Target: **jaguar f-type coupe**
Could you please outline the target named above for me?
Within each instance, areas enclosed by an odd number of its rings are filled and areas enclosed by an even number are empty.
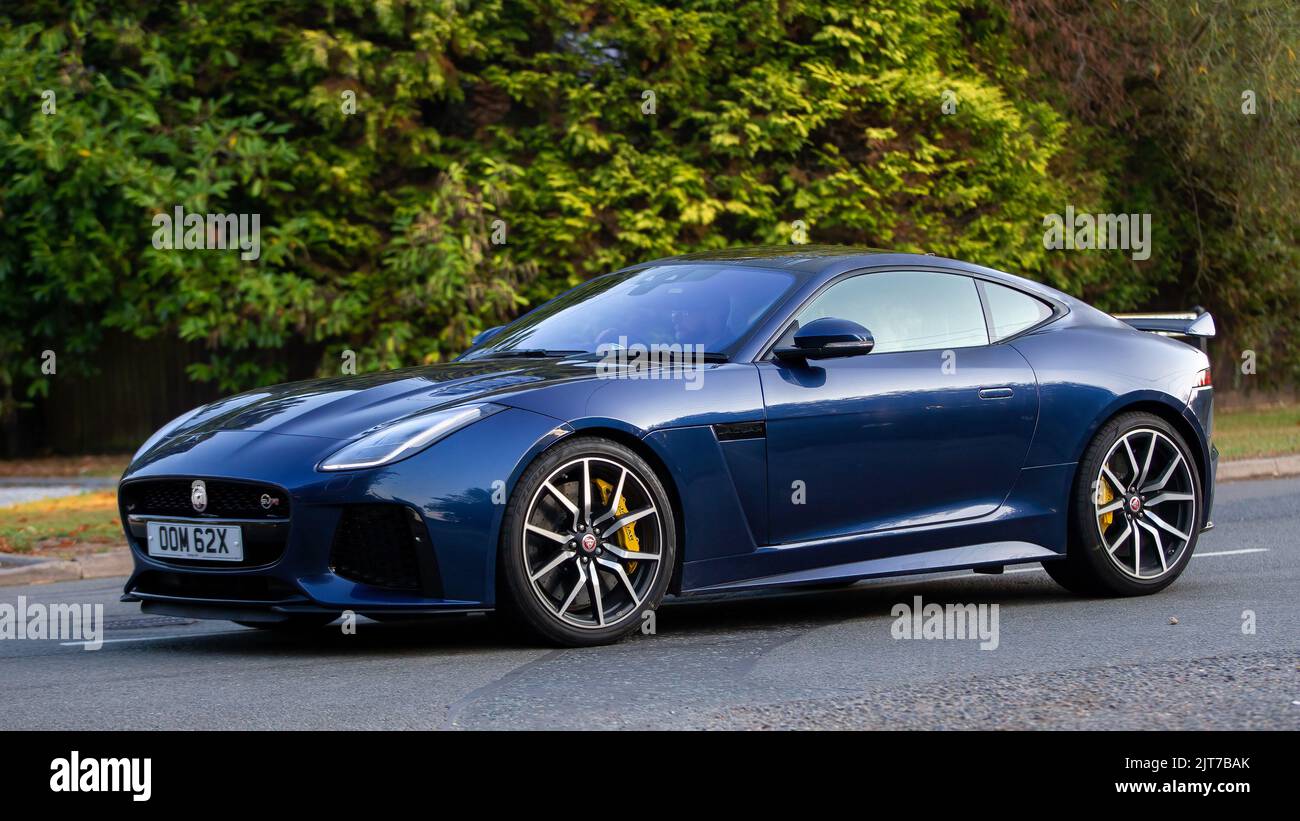
[[[1211,446],[1212,392],[1207,355],[1196,345],[1214,332],[1211,316],[1119,320],[1057,290],[996,270],[934,256],[793,245],[699,254],[647,262],[588,280],[504,326],[483,332],[456,361],[424,367],[328,378],[258,389],[192,410],[163,427],[139,449],[119,485],[120,512],[136,563],[123,595],[146,610],[274,628],[324,625],[346,611],[379,619],[498,610],[543,640],[568,645],[611,643],[638,628],[665,596],[797,586],[831,586],[869,577],[1040,562],[1053,579],[1074,592],[1122,596],[1154,593],[1181,575],[1209,521],[1218,451]]]

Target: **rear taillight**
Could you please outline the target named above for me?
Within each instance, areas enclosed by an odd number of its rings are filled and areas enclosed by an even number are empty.
[[[1209,387],[1212,385],[1211,372],[1209,368],[1205,368],[1199,374],[1197,387]]]

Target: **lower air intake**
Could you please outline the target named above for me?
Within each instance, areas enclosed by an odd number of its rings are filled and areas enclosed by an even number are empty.
[[[422,521],[414,511],[402,505],[374,504],[345,507],[335,534],[330,559],[331,570],[338,576],[357,582],[381,588],[412,591],[426,590],[434,581],[432,567],[427,571],[422,570],[422,551],[429,562],[426,532]]]

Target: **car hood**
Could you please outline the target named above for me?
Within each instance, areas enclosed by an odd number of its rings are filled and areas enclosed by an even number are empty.
[[[353,438],[377,425],[436,408],[476,401],[491,401],[509,405],[511,396],[553,385],[596,379],[596,362],[582,359],[552,360],[488,360],[457,362],[369,374],[319,379],[261,388],[207,405],[166,437],[197,436],[223,431],[267,432],[344,440]]]

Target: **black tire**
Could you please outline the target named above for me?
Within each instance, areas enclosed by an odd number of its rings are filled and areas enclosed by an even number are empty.
[[[1127,412],[1110,421],[1096,434],[1080,461],[1070,506],[1070,541],[1066,558],[1042,563],[1050,577],[1071,592],[1088,595],[1130,596],[1149,595],[1165,588],[1179,577],[1193,554],[1204,517],[1203,492],[1197,463],[1180,433],[1160,417],[1144,412]],[[1147,501],[1160,499],[1159,492],[1143,492],[1152,480],[1141,467],[1144,455],[1133,451],[1136,460],[1128,455],[1134,441],[1142,442],[1146,436],[1154,454],[1145,461],[1151,464],[1157,451],[1166,453],[1172,466],[1169,478],[1176,478],[1183,493],[1166,495],[1191,496],[1190,508],[1181,508],[1186,530],[1177,531],[1189,537],[1173,541],[1177,552],[1169,556],[1166,541],[1172,538],[1163,526],[1158,527],[1145,519]],[[1150,577],[1142,578],[1143,557],[1140,540],[1134,552],[1132,536],[1113,537],[1109,550],[1102,532],[1124,531],[1115,525],[1127,525],[1140,537],[1146,532],[1148,563],[1153,553],[1162,564]],[[1119,488],[1120,497],[1111,486],[1116,483],[1098,478],[1108,454],[1132,464],[1135,476],[1125,477],[1112,469],[1111,473],[1122,486],[1129,477],[1129,486]],[[1117,500],[1122,506],[1107,519],[1098,512]],[[1120,556],[1120,544],[1127,541],[1132,558],[1127,560]],[[1127,500],[1135,495],[1140,499],[1133,511]],[[1105,482],[1105,496],[1099,495],[1098,482]],[[1159,551],[1150,543],[1154,537],[1160,546]],[[1134,563],[1130,573],[1125,561]],[[1181,463],[1172,455],[1175,448]]]
[[[1042,563],[1044,569],[1050,578],[1071,593],[1078,595],[1101,595],[1104,591],[1087,572],[1077,566],[1068,556],[1064,559],[1050,560]]]
[[[302,614],[290,616],[286,619],[281,621],[248,621],[234,620],[235,624],[246,627],[276,632],[307,632],[318,630],[336,620],[339,614]]]
[[[655,471],[636,452],[614,441],[594,436],[583,436],[563,442],[543,453],[523,473],[509,500],[498,548],[498,611],[511,623],[547,643],[573,647],[605,645],[622,639],[640,627],[644,613],[658,607],[671,581],[677,549],[677,531],[669,496]],[[591,506],[595,546],[588,554],[576,526],[586,526],[580,511],[572,514],[574,525],[557,534],[561,521],[546,518],[548,507],[567,523],[568,514],[545,484],[568,470],[580,470],[585,459],[592,474],[585,474],[589,488],[596,484],[596,472],[626,469],[636,482],[628,481],[620,498],[636,500],[634,514],[652,505],[655,513],[634,524],[652,545],[642,555],[657,555],[657,561],[619,559],[609,548],[624,549],[624,527],[602,532],[625,514],[601,522],[600,517],[611,515],[620,502],[616,498],[602,514],[593,492]],[[559,535],[572,540],[563,546],[524,528],[531,514],[550,535]],[[577,506],[582,480],[578,479],[560,494]],[[552,561],[561,562],[535,582],[530,577]],[[557,595],[566,589],[570,594],[563,606],[547,592],[552,586]],[[588,568],[595,574],[601,593],[593,595]],[[588,615],[578,620],[578,612],[585,605]],[[610,569],[611,562],[622,568],[622,574]]]

